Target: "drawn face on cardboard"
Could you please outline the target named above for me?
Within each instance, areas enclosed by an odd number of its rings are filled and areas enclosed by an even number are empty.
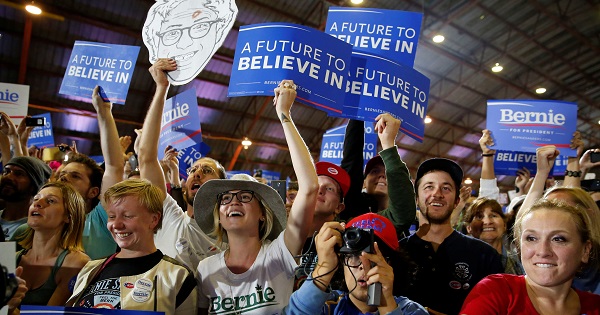
[[[158,0],[156,4],[151,8],[144,26],[143,37],[144,42],[150,52],[149,57],[151,64],[159,58],[171,58],[177,61],[177,70],[167,73],[169,81],[174,85],[183,85],[194,79],[206,65],[215,52],[222,44],[235,19],[237,8],[233,0]]]

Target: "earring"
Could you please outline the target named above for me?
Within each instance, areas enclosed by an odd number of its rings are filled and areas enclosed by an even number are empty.
[[[265,221],[265,219],[266,218],[262,217],[261,216],[260,221]]]

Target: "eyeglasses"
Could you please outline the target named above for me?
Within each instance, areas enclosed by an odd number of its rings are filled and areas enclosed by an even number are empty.
[[[353,268],[357,268],[361,266],[362,265],[362,261],[360,259],[360,253],[357,255],[353,254],[347,255],[344,256],[344,262],[346,266]]]
[[[220,22],[217,20],[215,21],[203,21],[192,25],[188,27],[176,29],[171,29],[157,35],[161,38],[162,43],[166,46],[172,45],[178,42],[182,35],[184,30],[187,30],[190,38],[196,39],[201,38],[207,35],[213,24]]]
[[[195,173],[200,169],[202,172],[202,174],[206,176],[207,175],[215,174],[216,172],[213,168],[207,165],[195,165],[197,166],[193,166],[187,169],[187,175],[190,176]]]
[[[254,197],[254,192],[252,191],[246,190],[242,190],[235,193],[227,192],[222,193],[218,195],[218,200],[220,201],[220,205],[225,205],[231,203],[233,200],[234,195],[238,200],[239,201],[243,203],[248,203],[252,201]]]
[[[12,173],[17,177],[24,177],[28,176],[26,172],[24,170],[16,169],[12,169],[8,167],[5,167],[3,172],[2,173],[3,176],[7,176]]]

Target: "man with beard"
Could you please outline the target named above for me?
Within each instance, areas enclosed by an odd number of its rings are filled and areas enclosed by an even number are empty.
[[[188,209],[182,209],[172,197],[166,193],[166,183],[158,158],[158,145],[160,134],[160,128],[155,127],[161,125],[163,111],[167,94],[170,84],[167,78],[167,72],[176,70],[178,66],[174,59],[159,59],[148,69],[156,84],[156,90],[145,120],[139,146],[138,159],[141,178],[148,180],[165,192],[165,198],[163,202],[163,215],[162,228],[157,231],[154,238],[156,247],[166,255],[176,259],[187,265],[192,271],[196,272],[198,264],[202,259],[219,252],[214,240],[204,233],[193,218],[194,214],[193,203],[196,193],[205,182],[212,179],[225,179],[225,170],[219,162],[211,158],[203,157],[198,160],[187,170],[188,178],[185,183],[184,196]]]
[[[463,172],[459,165],[450,160],[441,158],[435,158],[424,161],[418,168],[415,183],[416,199],[419,210],[419,228],[416,233],[401,241],[401,245],[408,253],[410,257],[418,266],[415,274],[415,278],[409,285],[407,297],[429,308],[430,314],[458,314],[464,300],[474,285],[489,274],[502,273],[503,269],[500,255],[493,248],[483,241],[464,235],[452,229],[450,218],[453,210],[459,202],[459,189],[463,176]]]
[[[0,211],[0,222],[5,240],[11,239],[16,229],[21,225],[27,222],[29,208],[32,202],[32,198],[36,195],[40,187],[47,182],[52,172],[47,165],[37,158],[20,156],[22,157],[13,157],[6,165],[0,180],[0,198],[4,200],[5,204],[5,208]]]

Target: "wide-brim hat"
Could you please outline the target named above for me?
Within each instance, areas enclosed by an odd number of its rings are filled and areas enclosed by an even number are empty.
[[[423,176],[431,171],[437,170],[438,171],[443,171],[449,174],[455,184],[457,193],[461,186],[463,177],[463,171],[461,167],[455,162],[449,159],[441,158],[433,158],[425,161],[419,165],[415,181],[415,191],[419,191],[417,186],[419,181]]]
[[[274,215],[273,220],[273,226],[270,233],[266,238],[272,240],[276,239],[285,228],[287,221],[286,209],[282,199],[276,190],[267,185],[260,183],[254,178],[246,174],[236,174],[230,179],[215,179],[205,182],[198,191],[194,199],[194,218],[199,226],[206,235],[214,231],[214,222],[213,211],[218,202],[218,194],[233,190],[249,190],[260,196],[264,204],[272,210]]]

